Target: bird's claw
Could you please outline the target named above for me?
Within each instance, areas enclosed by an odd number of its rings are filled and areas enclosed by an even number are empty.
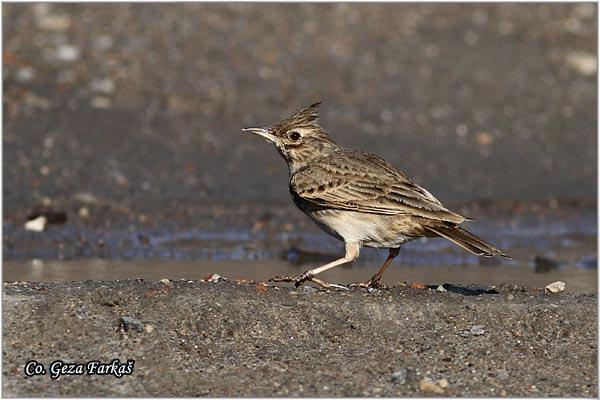
[[[310,270],[303,273],[294,277],[286,276],[277,276],[270,279],[268,281],[279,282],[293,282],[296,288],[298,287],[307,281],[311,281],[321,287],[329,289],[330,288],[334,288],[344,290],[349,290],[346,286],[325,282],[321,280],[314,277]]]
[[[343,285],[336,284],[325,282],[313,277],[313,278],[309,279],[316,284],[324,288],[329,289],[333,288],[347,291],[351,289]]]
[[[313,281],[313,274],[309,271],[307,271],[303,273],[294,278],[294,283],[295,287],[298,287],[308,280]]]
[[[377,289],[385,289],[387,288],[381,281],[379,277],[375,276],[374,275],[371,279],[366,282],[362,283],[354,283],[348,286],[352,287],[356,287],[370,289],[368,288]]]
[[[295,277],[285,276],[276,276],[270,279],[269,280],[269,281],[278,282],[294,282],[295,287],[298,287],[308,280],[312,280],[313,279],[312,275],[309,270]]]

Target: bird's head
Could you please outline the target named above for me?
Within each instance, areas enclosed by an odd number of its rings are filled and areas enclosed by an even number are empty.
[[[279,122],[268,127],[258,128],[246,128],[242,131],[259,135],[275,145],[279,152],[288,164],[290,171],[299,168],[313,160],[326,155],[335,150],[337,146],[325,131],[318,123],[318,113],[317,109],[321,102],[312,104],[312,105]]]

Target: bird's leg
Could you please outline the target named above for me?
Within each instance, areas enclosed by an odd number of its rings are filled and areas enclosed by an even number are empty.
[[[270,279],[270,281],[281,282],[294,282],[296,287],[297,287],[306,281],[311,281],[322,287],[327,288],[333,287],[346,289],[345,286],[327,283],[314,277],[316,275],[329,269],[352,261],[357,258],[360,252],[360,243],[346,243],[345,250],[346,253],[344,257],[336,260],[314,269],[305,272],[295,277],[283,276],[277,276]]]
[[[383,286],[380,281],[383,274],[387,268],[391,263],[395,257],[399,254],[399,248],[394,248],[389,250],[389,254],[383,264],[377,272],[372,276],[370,280],[364,283],[357,285],[361,287],[372,288],[380,288]]]

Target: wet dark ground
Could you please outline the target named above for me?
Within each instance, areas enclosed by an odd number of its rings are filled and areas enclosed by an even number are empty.
[[[60,225],[51,225],[43,232],[26,231],[21,224],[4,223],[4,280],[49,281],[128,279],[142,277],[147,279],[176,278],[200,279],[210,273],[217,273],[230,278],[248,278],[264,280],[274,275],[296,274],[339,257],[343,254],[343,243],[325,234],[316,227],[299,211],[290,207],[282,209],[271,208],[269,214],[255,210],[240,210],[221,219],[232,221],[212,226],[210,217],[195,213],[185,222],[147,219],[141,226],[136,223],[106,226],[100,222],[77,216]],[[391,285],[410,280],[445,283],[499,283],[505,281],[531,286],[544,286],[554,280],[566,281],[568,291],[595,291],[597,286],[597,228],[595,211],[564,207],[522,210],[503,217],[489,213],[483,208],[472,207],[467,214],[472,216],[485,215],[482,219],[470,224],[469,229],[508,252],[512,259],[476,257],[443,239],[418,240],[405,245],[384,279]],[[385,259],[387,251],[364,248],[358,260],[348,267],[341,267],[323,275],[328,279],[342,284],[367,279]]]
[[[271,4],[3,4],[3,387],[5,395],[221,396],[302,395],[440,395],[589,396],[597,396],[597,277],[596,6],[592,4]],[[270,123],[316,100],[323,100],[321,123],[340,144],[381,154],[457,211],[478,220],[467,227],[512,255],[514,260],[479,259],[440,239],[408,243],[385,279],[391,291],[328,292],[233,283],[237,279],[265,280],[275,274],[299,272],[341,255],[341,243],[325,235],[290,204],[285,164],[263,141],[241,135],[240,127]],[[24,378],[21,371],[27,359],[85,361],[101,358],[136,358],[135,375],[121,379],[92,377]],[[331,282],[348,283],[370,277],[386,252],[364,249],[358,262],[326,275]],[[484,294],[409,288],[403,281],[450,288],[474,286]],[[52,220],[42,233],[24,230],[24,222],[42,213]],[[118,326],[122,316],[138,318],[144,326],[143,332],[126,332]],[[551,296],[538,289],[555,280],[566,281],[566,292]],[[208,273],[224,274],[230,281],[213,285],[197,281]],[[420,387],[424,378],[448,380],[446,388]],[[161,278],[185,279],[168,290],[155,282]],[[142,276],[146,281],[115,281]],[[47,283],[5,283],[11,280]]]

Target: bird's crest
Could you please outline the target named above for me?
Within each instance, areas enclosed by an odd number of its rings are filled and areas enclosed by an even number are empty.
[[[323,103],[319,101],[310,105],[309,107],[303,109],[294,115],[292,118],[300,120],[303,120],[308,122],[317,121],[319,116],[318,111],[318,107]]]
[[[318,120],[319,116],[318,112],[318,108],[322,102],[317,102],[310,105],[310,106],[299,111],[290,117],[284,120],[277,124],[281,126],[294,126],[298,127],[305,126],[313,126],[318,125]]]

